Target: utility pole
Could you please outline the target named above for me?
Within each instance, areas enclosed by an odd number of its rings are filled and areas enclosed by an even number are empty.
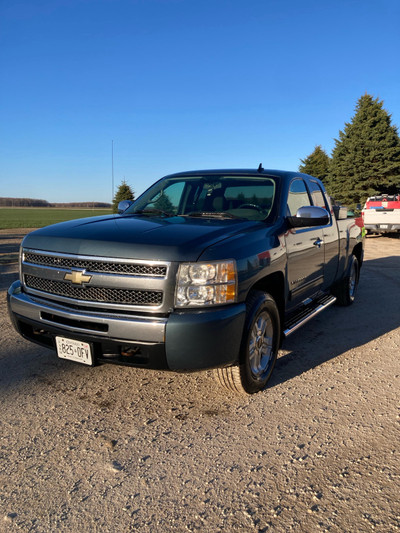
[[[113,143],[114,141],[112,139],[112,191],[111,204],[113,203],[114,197],[114,166],[113,149]]]

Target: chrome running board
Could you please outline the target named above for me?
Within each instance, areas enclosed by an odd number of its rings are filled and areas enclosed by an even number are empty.
[[[327,296],[322,299],[318,301],[313,307],[303,309],[302,312],[294,316],[289,322],[283,332],[284,336],[287,337],[313,318],[321,312],[330,306],[336,301],[336,297],[332,296]]]

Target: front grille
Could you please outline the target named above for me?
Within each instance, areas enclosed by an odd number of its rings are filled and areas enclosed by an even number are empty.
[[[117,304],[126,304],[142,306],[161,306],[163,299],[163,294],[161,291],[147,290],[138,290],[98,287],[92,286],[75,286],[70,283],[41,278],[36,276],[29,275],[25,275],[25,283],[27,287],[33,289],[46,293],[74,299],[92,302],[97,302]]]
[[[40,254],[26,251],[24,254],[24,262],[37,265],[46,266],[69,269],[85,269],[86,271],[103,273],[132,275],[161,278],[166,276],[167,272],[167,266],[165,265],[140,263],[103,261],[94,259],[88,259],[69,256]]]

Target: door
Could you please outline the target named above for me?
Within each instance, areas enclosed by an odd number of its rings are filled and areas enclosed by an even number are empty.
[[[324,255],[324,282],[323,289],[327,290],[331,287],[336,278],[338,268],[339,254],[339,237],[336,222],[333,218],[330,207],[320,186],[315,180],[309,180],[308,185],[312,197],[313,205],[326,209],[331,217],[330,223],[323,227]]]
[[[303,301],[314,296],[321,291],[323,283],[324,263],[324,239],[323,226],[318,227],[296,228],[290,228],[285,236],[287,255],[287,274],[289,294],[289,300],[288,304],[289,308],[295,307]],[[288,215],[295,216],[297,211],[300,207],[313,205],[305,183],[303,179],[297,178],[292,181],[289,189],[287,205],[288,209]]]

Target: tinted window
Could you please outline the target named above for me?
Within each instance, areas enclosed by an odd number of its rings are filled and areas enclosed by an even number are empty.
[[[151,195],[146,203],[140,205],[140,209],[153,209],[163,211],[170,214],[176,214],[178,211],[183,191],[186,183],[182,181],[176,181],[166,185],[164,189],[159,190],[155,190],[153,195]]]
[[[265,185],[260,184],[248,185],[239,184],[235,186],[228,186],[225,190],[225,197],[229,203],[230,206],[244,209],[247,205],[249,208],[258,207],[266,212],[270,210],[274,193],[274,188],[271,182]]]
[[[226,214],[226,218],[239,218],[251,220],[264,220],[270,215],[274,202],[276,187],[275,180],[269,177],[214,175],[197,176],[190,176],[170,177],[160,181],[140,196],[134,204],[124,214],[131,214],[135,213],[151,215],[160,210],[163,215],[200,216],[214,216],[215,213]]]
[[[295,179],[291,184],[288,197],[288,208],[290,216],[295,216],[299,208],[311,205],[309,195],[305,183],[302,179]]]
[[[320,187],[318,183],[311,181],[310,180],[309,185],[313,203],[313,205],[320,207],[325,208],[327,208],[324,196]]]

